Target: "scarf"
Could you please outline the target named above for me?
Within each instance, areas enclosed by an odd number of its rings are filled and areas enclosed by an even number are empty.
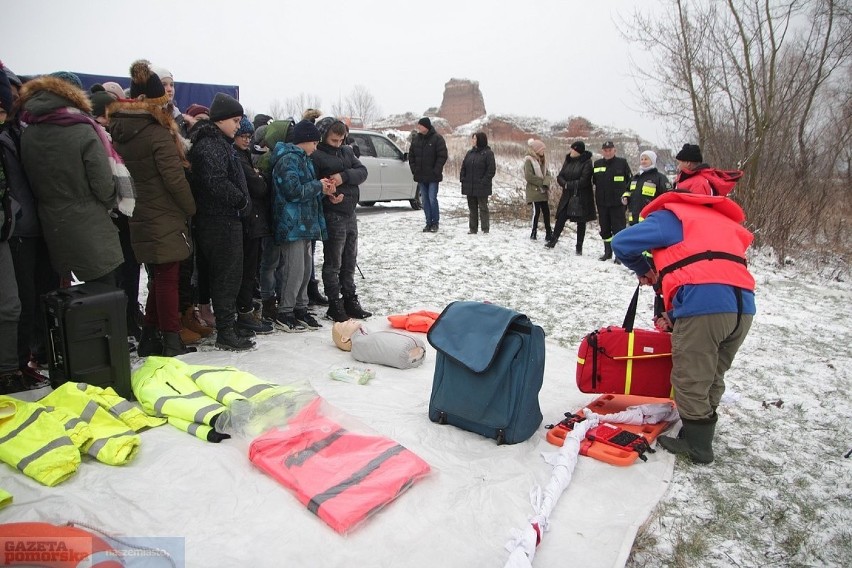
[[[71,106],[59,108],[51,112],[40,115],[35,115],[27,111],[23,111],[21,121],[27,124],[51,124],[63,126],[71,126],[77,124],[88,124],[93,128],[107,154],[117,193],[119,199],[136,199],[136,194],[132,178],[121,157],[114,149],[105,129],[93,119],[79,109]]]
[[[531,162],[534,170],[534,174],[538,177],[544,177],[542,170],[541,158],[536,154],[528,154],[525,158],[525,160]]]

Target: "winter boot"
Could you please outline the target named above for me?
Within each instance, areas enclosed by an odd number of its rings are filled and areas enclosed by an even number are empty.
[[[262,322],[262,320],[256,317],[254,310],[251,308],[245,311],[239,310],[236,322],[237,327],[245,330],[249,330],[256,334],[268,334],[274,332],[272,324]]]
[[[551,248],[551,249],[555,247],[558,241],[558,239],[554,237],[551,237],[551,238],[547,240],[545,245],[543,245],[547,248]]]
[[[314,279],[309,281],[307,289],[308,299],[310,305],[327,306],[329,303],[328,298],[322,295],[319,290],[318,281]]]
[[[187,345],[192,344],[199,343],[203,337],[201,335],[185,327],[181,327],[179,334],[182,342]]]
[[[209,327],[201,318],[197,308],[193,306],[188,306],[181,316],[181,323],[182,327],[190,330],[204,338],[209,337],[215,331],[213,327]]]
[[[531,232],[530,237],[531,240],[537,240],[537,227],[534,227]]]
[[[240,337],[236,331],[235,326],[232,325],[218,330],[217,331],[216,347],[224,350],[237,351],[242,351],[254,348],[255,344],[250,338]]]
[[[138,356],[143,357],[154,355],[163,355],[163,344],[159,332],[155,326],[144,325],[141,334],[137,349]]]
[[[552,230],[547,229],[545,238],[546,242],[552,241],[554,237],[553,236]]]
[[[162,355],[166,357],[172,357],[188,353],[192,353],[198,351],[193,347],[186,347],[181,340],[178,332],[164,332],[162,335],[163,348]]]
[[[343,300],[345,314],[351,318],[358,319],[365,319],[371,317],[372,313],[367,311],[362,308],[356,294],[345,296]]]
[[[335,322],[344,322],[349,319],[344,308],[344,303],[342,299],[338,298],[334,299],[333,298],[329,300],[329,307],[326,313],[326,318]]]
[[[694,464],[710,464],[714,459],[712,443],[718,417],[715,413],[710,418],[699,420],[682,419],[682,428],[678,438],[663,436],[657,438],[658,444],[671,453],[688,455]]]
[[[605,249],[604,254],[597,258],[600,261],[604,261],[608,260],[612,258],[612,248],[610,242],[604,242]]]
[[[262,319],[267,320],[270,322],[274,321],[277,314],[277,300],[273,297],[262,301]]]

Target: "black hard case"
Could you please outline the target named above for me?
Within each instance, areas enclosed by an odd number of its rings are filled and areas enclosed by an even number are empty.
[[[81,382],[104,388],[111,387],[124,398],[131,399],[129,354],[127,338],[126,307],[127,299],[123,290],[104,284],[92,282],[53,291],[43,296],[46,323],[50,378],[54,388],[68,381]]]

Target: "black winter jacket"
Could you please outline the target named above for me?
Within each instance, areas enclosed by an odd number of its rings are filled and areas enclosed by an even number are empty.
[[[368,172],[366,168],[355,155],[351,146],[345,144],[338,148],[332,146],[322,141],[310,158],[313,162],[317,178],[321,179],[336,174],[340,174],[343,181],[341,185],[337,187],[337,192],[344,196],[343,202],[335,204],[331,203],[326,195],[322,198],[323,213],[329,218],[328,212],[347,216],[353,215],[360,198],[360,192],[359,185],[367,180]]]
[[[496,171],[495,156],[488,145],[483,148],[475,147],[468,151],[463,161],[460,171],[461,191],[463,195],[475,197],[484,197],[492,194],[492,181]]]
[[[594,162],[593,169],[593,178],[595,189],[595,201],[599,208],[617,207],[622,206],[621,199],[623,194],[627,189],[633,175],[627,161],[623,158],[616,156],[609,160],[602,158]]]
[[[199,216],[218,216],[237,217],[240,213],[247,214],[249,202],[248,191],[244,174],[231,142],[213,122],[203,120],[198,122],[192,130],[191,138],[193,145],[189,155],[192,173],[192,188]]]
[[[631,181],[628,189],[624,195],[628,197],[628,223],[633,224],[637,223],[641,220],[640,213],[645,206],[651,202],[654,198],[671,189],[671,184],[667,176],[666,176],[656,168],[652,168],[646,171],[636,174]]]
[[[566,207],[571,196],[577,193],[580,198],[581,216],[568,216],[569,220],[574,222],[583,221],[591,221],[597,218],[595,208],[592,185],[592,177],[593,169],[591,160],[592,154],[588,151],[584,151],[580,156],[573,158],[568,154],[557,177],[557,182],[563,189],[557,209],[557,213]]]
[[[235,148],[239,161],[244,173],[251,202],[250,210],[243,218],[243,227],[245,236],[252,239],[272,236],[271,221],[271,204],[269,187],[266,180],[252,164],[251,150],[242,150]]]
[[[416,182],[439,182],[443,180],[443,169],[448,157],[447,147],[444,139],[432,126],[426,134],[416,134],[409,149],[409,165]]]

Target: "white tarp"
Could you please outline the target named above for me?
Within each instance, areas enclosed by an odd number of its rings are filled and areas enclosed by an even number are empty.
[[[14,495],[14,504],[0,511],[0,523],[37,520],[61,523],[71,519],[85,522],[115,534],[137,537],[161,536],[185,538],[187,567],[247,566],[262,567],[301,566],[444,567],[503,566],[510,556],[504,547],[513,530],[530,522],[530,487],[546,485],[553,469],[542,458],[540,453],[557,449],[546,442],[544,426],[526,443],[498,447],[493,440],[449,426],[433,425],[427,416],[435,353],[429,345],[425,365],[408,371],[376,366],[376,377],[364,386],[328,379],[329,369],[359,364],[332,343],[329,324],[320,331],[298,334],[277,334],[258,338],[258,349],[245,353],[207,351],[183,356],[193,364],[233,365],[270,381],[309,380],[314,389],[331,404],[415,452],[432,466],[434,472],[347,536],[338,535],[305,508],[279,484],[249,464],[245,444],[232,439],[219,444],[206,443],[167,425],[143,433],[141,450],[130,466],[110,467],[85,458],[76,476],[54,488],[44,487],[3,465],[0,486]],[[629,467],[617,467],[581,456],[570,484],[549,517],[550,529],[536,552],[534,566],[621,566],[626,561],[636,532],[666,490],[673,470],[673,456],[659,451]],[[576,353],[548,342],[544,385],[540,397],[545,424],[559,421],[565,411],[577,411],[596,397],[578,392],[574,383]],[[369,321],[370,330],[391,329],[376,316]]]

